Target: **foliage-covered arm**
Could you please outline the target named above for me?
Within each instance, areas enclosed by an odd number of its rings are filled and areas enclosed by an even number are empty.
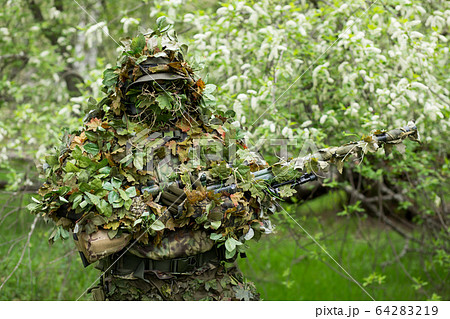
[[[397,145],[402,152],[402,143],[404,139],[409,138],[415,141],[419,141],[419,134],[415,125],[413,122],[409,122],[407,126],[389,131],[382,131],[378,130],[367,136],[363,136],[360,141],[351,142],[340,146],[322,149],[312,154],[302,157],[296,158],[288,162],[278,163],[268,168],[258,171],[252,173],[254,178],[254,183],[267,183],[270,191],[282,197],[290,196],[292,192],[287,190],[296,185],[303,184],[316,179],[316,173],[325,170],[333,163],[337,166],[338,171],[342,173],[344,162],[354,154],[365,154],[369,152],[375,152],[383,146],[387,155],[391,152],[393,146]],[[221,184],[217,184],[208,186],[208,190],[213,190],[216,192],[232,192],[238,189],[239,185],[222,186]]]

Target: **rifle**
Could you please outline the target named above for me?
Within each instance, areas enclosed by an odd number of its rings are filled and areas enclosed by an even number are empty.
[[[409,138],[420,143],[419,133],[414,122],[409,122],[406,126],[388,131],[377,131],[363,138],[359,141],[349,143],[336,147],[332,147],[321,149],[314,153],[303,157],[295,158],[288,162],[274,164],[270,167],[250,173],[253,175],[252,179],[254,183],[266,183],[268,191],[274,195],[278,196],[280,187],[286,185],[291,185],[291,187],[304,184],[318,179],[313,166],[324,169],[331,163],[336,164],[339,172],[342,173],[343,163],[350,155],[359,151],[364,153],[377,151],[380,147],[384,147],[386,155],[388,156],[393,146],[402,143],[404,139]],[[216,193],[226,192],[231,194],[237,192],[239,188],[239,184],[224,185],[222,182],[216,184],[206,185],[206,176],[202,175],[199,179],[207,191],[213,191]],[[174,181],[161,186],[155,186],[143,187],[140,191],[146,191],[154,195],[174,185],[180,188],[183,186],[181,181]],[[283,178],[279,172],[274,172],[275,167],[284,170],[283,175],[292,176],[292,171],[295,171],[295,177]],[[311,172],[302,174],[298,178],[298,173],[306,169]],[[285,173],[290,171],[290,175]]]

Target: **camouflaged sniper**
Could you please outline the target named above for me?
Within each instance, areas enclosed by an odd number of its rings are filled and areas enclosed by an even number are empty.
[[[68,237],[68,231],[73,232],[76,244],[87,264],[99,261],[98,268],[105,271],[100,284],[92,291],[95,300],[259,300],[254,285],[245,281],[233,262],[239,252],[245,252],[245,242],[271,232],[269,217],[275,210],[273,195],[289,196],[292,185],[285,181],[299,178],[299,173],[325,168],[325,163],[346,159],[335,151],[328,160],[312,157],[302,162],[279,163],[270,168],[262,158],[248,149],[241,139],[241,129],[232,119],[232,112],[225,113],[215,109],[214,85],[206,84],[196,76],[184,59],[186,47],[178,43],[175,36],[161,31],[164,24],[159,18],[159,30],[146,35],[141,35],[125,43],[125,49],[116,67],[105,70],[103,83],[107,95],[86,117],[82,128],[64,135],[62,145],[57,153],[46,157],[45,173],[47,181],[39,191],[41,198],[29,205],[31,211],[52,219],[56,225],[50,240]],[[348,151],[361,150],[365,152],[374,150],[377,139],[367,139]],[[273,184],[260,177],[270,171],[272,181],[281,184],[274,195]],[[210,185],[235,186],[232,192],[225,188],[219,189]]]
[[[210,182],[228,179],[232,182],[251,182],[251,172],[266,168],[267,164],[261,158],[249,151],[240,139],[240,128],[228,118],[230,114],[214,111],[213,85],[206,85],[184,60],[183,47],[178,44],[175,37],[156,33],[141,35],[125,44],[125,51],[117,66],[104,72],[105,91],[108,95],[86,116],[82,129],[65,134],[59,152],[46,157],[46,182],[39,191],[41,198],[28,207],[33,211],[54,220],[56,227],[51,239],[67,236],[67,231],[72,231],[78,248],[88,264],[100,260],[99,268],[107,271],[100,286],[93,290],[95,299],[121,299],[184,300],[213,299],[248,300],[259,298],[253,285],[245,282],[233,262],[237,253],[243,251],[245,241],[272,231],[268,217],[273,211],[272,199],[259,189],[250,185],[246,190],[230,194],[207,191],[199,176]],[[149,187],[166,185],[176,180],[183,181],[154,195],[145,190]],[[192,151],[198,144],[202,145],[200,152]],[[223,259],[232,262],[223,264]],[[217,157],[219,147],[222,153]],[[172,287],[169,292],[165,285]]]

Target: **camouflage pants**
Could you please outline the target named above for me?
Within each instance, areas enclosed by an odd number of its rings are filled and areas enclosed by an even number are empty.
[[[259,295],[256,291],[254,284],[245,280],[242,274],[235,264],[231,264],[231,266],[215,265],[209,263],[190,274],[165,274],[163,275],[152,272],[145,273],[145,279],[127,279],[118,277],[111,274],[105,274],[103,278],[103,284],[92,291],[94,300],[112,300],[116,301],[121,300],[131,301],[140,300],[161,301],[166,300],[170,301],[197,300],[259,300]]]

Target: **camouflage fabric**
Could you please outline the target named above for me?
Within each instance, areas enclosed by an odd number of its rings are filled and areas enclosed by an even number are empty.
[[[100,230],[96,232],[91,234],[83,232],[76,237],[75,244],[79,251],[83,253],[86,259],[90,264],[98,260],[123,249],[129,243],[131,238],[130,234],[123,233],[122,236],[111,239],[105,230]]]
[[[159,244],[155,245],[145,245],[137,243],[130,248],[129,252],[141,258],[148,258],[154,260],[161,260],[182,257],[190,256],[208,251],[212,249],[214,244],[214,241],[210,239],[207,233],[201,230],[195,231],[188,229],[179,230],[170,232],[163,238]]]
[[[92,293],[95,300],[115,300],[138,301],[142,300],[163,301],[183,301],[204,300],[217,301],[232,300],[236,301],[243,300],[247,301],[251,300],[254,301],[259,300],[259,296],[253,283],[245,281],[245,280],[235,264],[228,264],[226,265],[209,263],[191,274],[165,274],[165,276],[151,272],[145,274],[145,278],[125,279],[108,273],[104,275],[103,284],[93,289]]]

